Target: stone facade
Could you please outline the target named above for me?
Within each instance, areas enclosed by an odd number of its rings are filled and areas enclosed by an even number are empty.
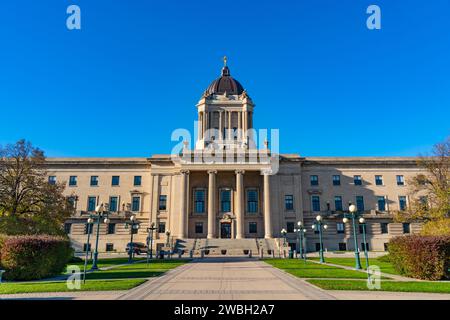
[[[367,222],[367,241],[370,249],[383,251],[385,243],[393,236],[420,230],[420,224],[405,225],[392,222],[392,214],[409,203],[407,179],[420,172],[415,158],[310,158],[292,154],[277,154],[270,151],[266,142],[264,148],[257,149],[253,129],[254,104],[240,83],[231,78],[229,69],[225,66],[220,77],[207,89],[197,105],[199,125],[194,149],[190,150],[186,141],[179,155],[155,155],[149,158],[48,158],[47,166],[50,177],[67,184],[66,193],[73,202],[76,213],[65,225],[76,249],[82,252],[86,237],[86,220],[98,204],[103,203],[108,212],[109,224],[100,223],[99,252],[114,251],[123,252],[130,239],[130,230],[125,223],[133,214],[141,225],[134,237],[135,241],[145,243],[150,225],[156,228],[153,236],[155,248],[174,244],[177,239],[213,238],[282,238],[281,230],[286,228],[288,240],[292,248],[297,246],[296,234],[292,231],[300,220],[305,228],[305,244],[309,251],[315,251],[319,236],[310,228],[319,213],[329,228],[323,232],[325,250],[353,250],[353,240],[350,224],[342,225],[342,218],[350,203],[356,204]],[[214,155],[220,151],[233,155],[234,161],[222,162],[193,161],[197,156],[210,152]],[[273,170],[276,161],[278,170]]]

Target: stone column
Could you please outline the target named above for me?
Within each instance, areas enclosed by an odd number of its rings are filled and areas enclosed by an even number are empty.
[[[228,140],[231,141],[231,135],[232,135],[231,131],[232,127],[231,125],[232,121],[231,123],[232,117],[232,113],[230,110],[228,113]]]
[[[237,125],[238,131],[238,137],[237,137],[240,142],[242,139],[242,113],[240,110],[238,113],[237,111],[238,119],[238,127]]]
[[[207,239],[211,239],[215,237],[216,212],[215,213],[216,204],[215,206],[216,188],[216,177],[217,171],[213,170],[209,170],[208,173],[209,177],[208,192],[208,226]]]
[[[180,229],[179,238],[183,239],[187,238],[187,226],[188,222],[187,203],[187,182],[189,175],[189,171],[187,170],[183,170],[179,172],[182,174],[181,175],[181,179],[180,202],[180,223],[179,227]]]
[[[223,111],[219,111],[219,133],[218,140],[223,140],[223,121],[222,117]]]
[[[263,171],[264,183],[264,218],[265,234],[265,238],[272,238],[272,236],[271,213],[270,192],[270,171]]]
[[[236,177],[236,239],[240,239],[244,238],[244,189],[243,176],[245,172],[244,170],[237,170],[235,171]]]

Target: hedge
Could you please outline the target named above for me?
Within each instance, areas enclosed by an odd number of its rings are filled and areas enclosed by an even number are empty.
[[[410,235],[406,236],[402,236],[391,239],[388,244],[389,258],[394,267],[400,274],[415,278],[427,280],[437,280],[450,279],[450,274],[449,270],[450,264],[450,236],[431,236]]]
[[[0,250],[0,254],[2,267],[5,271],[4,278],[8,280],[33,280],[40,279],[57,275],[64,271],[66,265],[73,254],[73,250],[70,245],[70,241],[65,238],[56,236],[40,235],[34,236],[12,236],[5,239]]]

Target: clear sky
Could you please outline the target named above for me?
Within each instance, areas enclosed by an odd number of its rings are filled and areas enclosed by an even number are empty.
[[[314,156],[414,156],[429,149],[450,134],[450,2],[446,0],[419,1],[405,0],[308,0],[274,1],[120,0],[16,0],[0,2],[0,107],[1,113],[0,144],[10,143],[24,137],[53,156],[143,157],[158,153],[169,153],[174,145],[170,138],[173,128],[191,128],[196,115],[195,104],[211,81],[220,75],[222,56],[227,55],[231,74],[242,83],[256,104],[254,124],[257,128],[280,129],[280,152]],[[382,29],[374,32],[366,28],[366,8],[371,4],[380,5],[382,12]],[[69,31],[66,27],[66,9],[72,3],[81,7],[81,30]]]

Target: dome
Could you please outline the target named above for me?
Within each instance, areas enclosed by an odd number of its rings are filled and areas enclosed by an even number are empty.
[[[222,69],[221,76],[212,82],[207,89],[205,93],[208,95],[217,94],[224,94],[225,92],[229,95],[241,95],[244,91],[243,86],[236,80],[230,76],[230,72],[229,67],[225,65]]]

